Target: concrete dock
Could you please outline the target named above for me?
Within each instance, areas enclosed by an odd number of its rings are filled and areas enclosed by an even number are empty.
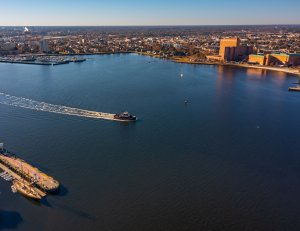
[[[4,154],[0,154],[0,160],[1,166],[6,166],[5,171],[9,170],[9,172],[14,173],[14,175],[10,174],[16,179],[23,179],[29,182],[35,181],[33,182],[35,182],[33,186],[35,186],[40,189],[47,192],[56,191],[59,187],[59,182],[27,163],[23,160],[19,158],[12,156]]]
[[[8,173],[15,179],[18,180],[23,181],[24,179],[13,171],[8,168],[8,167],[1,163],[0,164],[0,168],[4,171]],[[42,197],[46,196],[46,193],[36,187],[33,186],[37,193]],[[31,183],[29,182],[25,180],[28,184]]]

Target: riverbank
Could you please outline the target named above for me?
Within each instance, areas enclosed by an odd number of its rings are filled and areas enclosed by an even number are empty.
[[[156,58],[166,59],[177,63],[205,65],[232,66],[246,68],[260,69],[265,70],[281,72],[300,76],[300,67],[294,69],[286,67],[279,67],[261,66],[253,65],[242,63],[226,63],[207,61],[194,61],[189,57],[164,57],[160,55],[156,54],[151,54],[143,52],[142,52],[120,51],[122,52],[105,52],[89,53],[67,54],[23,54],[19,55],[20,57],[33,56],[72,56],[93,55],[97,55],[120,54],[129,54],[134,53],[140,55],[148,56]],[[7,63],[31,64],[40,65],[53,65],[50,63],[37,62],[19,61],[6,61],[0,60],[0,62]],[[55,65],[65,64],[69,62],[59,62],[54,64]]]
[[[259,69],[273,71],[282,72],[286,73],[300,76],[300,68],[294,69],[286,67],[280,67],[260,66],[247,64],[237,63],[226,63],[207,61],[194,61],[189,57],[177,57],[175,58],[165,58],[173,62],[180,63],[191,64],[206,65],[210,65],[229,66],[237,67],[248,68]],[[161,57],[160,55],[155,55],[144,53],[140,53],[140,52],[137,54],[158,58],[163,58],[165,57]]]
[[[192,64],[211,65],[228,66],[237,67],[248,68],[266,70],[279,72],[283,72],[286,73],[300,76],[300,69],[293,69],[285,67],[278,67],[260,66],[252,65],[248,64],[232,63],[219,63],[206,61],[200,62],[194,62],[192,61],[188,62],[184,62],[180,61],[172,60],[173,62],[191,64]]]

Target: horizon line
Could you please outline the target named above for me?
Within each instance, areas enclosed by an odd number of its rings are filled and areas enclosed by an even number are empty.
[[[170,25],[166,24],[150,25],[135,25],[131,24],[125,25],[0,25],[0,27],[175,27],[184,26],[188,27],[195,26],[300,26],[300,23],[292,23],[284,24],[279,23],[281,24],[190,24],[174,25],[176,24]]]

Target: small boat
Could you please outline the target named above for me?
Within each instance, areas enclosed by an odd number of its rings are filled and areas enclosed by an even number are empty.
[[[0,172],[0,177],[4,176],[6,173],[7,172],[2,172],[1,174]]]
[[[13,193],[17,193],[17,190],[15,186],[13,184],[11,187]]]
[[[9,175],[8,175],[3,179],[6,181],[11,181],[12,179],[13,178]]]
[[[291,91],[296,91],[300,92],[300,86],[295,86],[297,87],[289,87],[288,90]]]
[[[137,117],[132,115],[127,112],[121,112],[123,113],[116,114],[114,115],[114,119],[125,121],[136,121],[137,119]]]
[[[7,178],[8,174],[9,173],[6,173],[1,176],[4,180],[6,176]]]
[[[10,176],[5,180],[10,181],[14,179],[12,176]]]
[[[16,191],[23,195],[32,199],[39,200],[42,198],[28,182],[27,184],[24,180],[23,182],[18,180],[14,180],[13,182],[12,189],[13,192]]]

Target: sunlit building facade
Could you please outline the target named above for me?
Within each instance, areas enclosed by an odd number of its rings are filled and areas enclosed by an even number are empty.
[[[241,42],[239,38],[223,38],[225,39],[221,39],[220,44],[219,55],[213,56],[207,56],[208,59],[218,61],[240,61],[246,59],[248,55],[252,53],[253,51],[253,46],[241,45]]]
[[[300,54],[296,53],[273,53],[271,54],[265,54],[249,55],[249,59],[248,62],[254,64],[264,65],[271,66],[276,66],[280,65],[289,66],[296,66],[300,65]]]

